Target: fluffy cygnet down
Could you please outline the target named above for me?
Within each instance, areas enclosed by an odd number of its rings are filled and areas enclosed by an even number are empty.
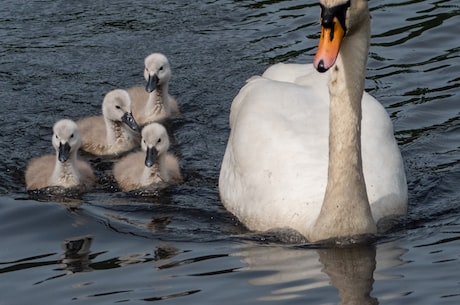
[[[131,153],[123,158],[114,165],[113,174],[119,186],[123,191],[127,191],[141,189],[155,190],[164,188],[169,185],[182,182],[182,177],[177,158],[172,154],[167,152],[170,144],[166,129],[160,123],[152,123],[143,127],[141,145],[142,151]]]
[[[81,149],[95,155],[119,155],[139,146],[139,135],[138,133],[140,129],[131,112],[131,100],[127,91],[120,89],[116,89],[106,94],[102,104],[102,116],[95,116],[82,119],[77,122],[81,132],[82,138],[82,144]]]
[[[47,155],[32,159],[29,163],[25,173],[26,190],[34,190],[49,187],[60,187],[64,188],[81,187],[86,188],[92,186],[96,180],[91,167],[88,163],[77,159],[77,153],[81,143],[80,134],[76,123],[71,120],[64,119],[55,123],[53,129],[52,144],[56,152],[56,155]]]
[[[133,114],[135,119],[141,126],[151,122],[157,122],[180,115],[176,99],[170,95],[168,91],[171,74],[170,64],[166,56],[160,53],[153,53],[145,58],[145,62],[144,77],[147,83],[145,87],[132,87],[127,90],[131,97],[132,101]]]

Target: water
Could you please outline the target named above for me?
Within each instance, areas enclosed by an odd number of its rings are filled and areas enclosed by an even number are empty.
[[[315,1],[236,1],[224,0],[187,2],[183,1],[125,1],[3,0],[0,15],[0,79],[1,83],[0,162],[0,230],[2,245],[0,252],[0,304],[98,304],[159,302],[171,304],[256,304],[458,304],[460,300],[459,249],[460,245],[459,94],[458,62],[460,53],[458,35],[460,8],[456,1],[371,1],[372,18],[372,37],[366,89],[380,100],[391,115],[405,162],[409,187],[409,213],[391,233],[379,237],[374,244],[348,248],[322,248],[292,240],[295,236],[283,233],[257,234],[246,230],[220,204],[217,189],[217,178],[228,134],[228,115],[231,102],[246,79],[276,62],[311,62],[317,44],[319,9]],[[64,117],[75,119],[99,113],[103,95],[110,90],[142,84],[143,57],[154,51],[163,52],[169,57],[173,71],[170,90],[177,97],[183,115],[171,123],[175,145],[173,149],[180,158],[186,182],[155,196],[121,193],[106,179],[94,191],[77,198],[51,198],[27,193],[24,188],[24,167],[32,157],[51,152],[50,138],[53,122]],[[94,239],[82,244],[77,241],[89,235]],[[75,253],[82,245],[89,250]]]

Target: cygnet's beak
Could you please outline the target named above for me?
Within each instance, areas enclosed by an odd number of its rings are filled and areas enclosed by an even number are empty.
[[[325,72],[334,65],[340,50],[341,44],[346,32],[345,20],[346,16],[346,11],[350,5],[349,1],[345,4],[329,8],[322,6],[321,19],[321,34],[318,49],[313,62],[314,66],[318,72]]]
[[[59,144],[58,155],[58,160],[61,162],[65,162],[69,159],[70,155],[70,152],[71,148],[68,142],[64,143],[66,144],[61,143]]]
[[[153,92],[156,88],[157,84],[158,84],[159,80],[158,76],[156,74],[152,75],[149,74],[149,75],[145,90],[149,93]]]
[[[133,131],[139,131],[140,129],[139,125],[138,125],[133,116],[132,113],[127,112],[123,114],[122,121],[123,122],[129,126]]]
[[[150,167],[153,166],[157,157],[158,152],[156,148],[154,147],[147,147],[146,154],[145,165],[146,167]]]

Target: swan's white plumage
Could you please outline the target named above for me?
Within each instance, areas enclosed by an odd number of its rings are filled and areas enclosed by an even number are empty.
[[[234,214],[249,228],[255,230],[265,230],[281,227],[289,227],[297,230],[308,238],[312,235],[312,231],[322,208],[328,178],[329,124],[329,96],[328,81],[330,72],[319,74],[312,65],[288,64],[278,64],[271,67],[260,77],[252,77],[234,99],[231,107],[230,120],[231,131],[222,164],[219,180],[219,189],[222,201],[225,207]],[[362,124],[361,129],[362,165],[372,216],[376,223],[384,217],[405,214],[407,206],[407,187],[402,158],[393,134],[393,128],[390,118],[380,103],[365,92],[362,99]],[[336,216],[337,221],[341,221],[340,215]]]
[[[47,155],[32,159],[29,163],[25,173],[26,190],[32,190],[41,189],[47,187],[56,187],[69,188],[77,187],[86,188],[92,186],[96,180],[91,167],[87,162],[77,159],[77,152],[80,146],[80,136],[77,125],[72,120],[64,119],[55,123],[53,127],[53,132],[52,143],[56,153],[55,155]],[[59,160],[60,146],[68,144],[68,156],[63,159]]]

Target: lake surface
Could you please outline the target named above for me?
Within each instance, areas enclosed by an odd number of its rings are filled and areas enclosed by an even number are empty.
[[[219,0],[197,1],[3,0],[0,15],[0,79],[1,83],[0,162],[0,304],[141,304],[155,301],[170,304],[460,304],[460,109],[459,105],[460,7],[457,0],[403,1],[390,0],[370,1],[372,16],[372,35],[366,89],[383,104],[391,116],[405,163],[409,188],[409,212],[391,232],[379,237],[375,243],[347,248],[326,248],[300,242],[286,232],[258,233],[247,231],[220,203],[217,188],[219,170],[229,132],[228,118],[231,101],[248,77],[261,73],[271,64],[278,62],[312,62],[319,34],[319,7],[314,0],[269,1]],[[75,119],[100,114],[103,95],[113,89],[143,84],[143,59],[153,51],[168,55],[173,72],[170,93],[177,97],[182,116],[171,122],[173,150],[180,158],[186,182],[155,195],[119,192],[113,182],[102,177],[100,186],[83,196],[60,198],[25,192],[23,171],[31,158],[52,152],[50,140],[52,124],[60,118]]]

